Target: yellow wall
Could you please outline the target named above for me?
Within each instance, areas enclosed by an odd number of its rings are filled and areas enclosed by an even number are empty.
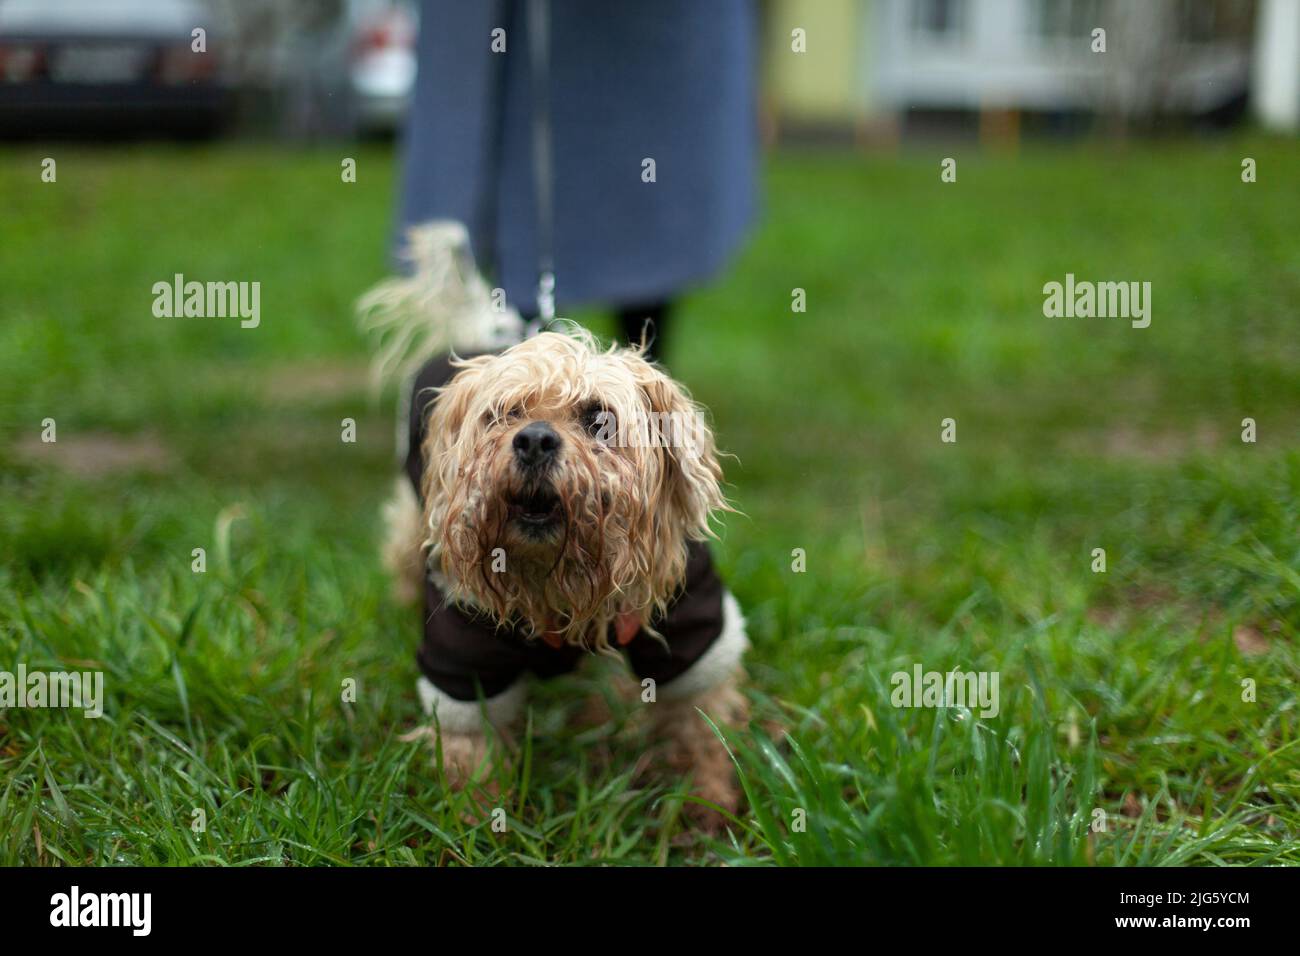
[[[814,122],[852,121],[865,115],[868,104],[867,73],[863,59],[871,11],[868,0],[769,0],[764,5],[764,83],[766,100],[784,117]],[[796,27],[806,30],[806,53],[791,52],[792,32]]]

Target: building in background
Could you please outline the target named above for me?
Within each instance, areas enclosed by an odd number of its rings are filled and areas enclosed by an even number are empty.
[[[1252,72],[1252,98],[1255,114],[1261,123],[1267,128],[1294,133],[1300,131],[1300,0],[1261,0],[1258,17],[1257,41]]]
[[[892,134],[891,118],[877,98],[875,71],[875,16],[871,3],[860,0],[768,0],[763,7],[764,36],[762,85],[765,134],[768,141],[783,136],[842,138],[850,133],[860,138],[876,133],[888,136]]]
[[[1099,117],[1112,131],[1191,119],[1230,122],[1244,116],[1253,78],[1267,77],[1272,95],[1265,100],[1276,114],[1295,115],[1297,48],[1291,21],[1300,0],[1267,0],[1259,17],[1255,0],[771,0],[766,6],[766,81],[769,128],[786,132],[837,124],[860,132],[907,128],[934,116],[956,122],[970,117],[989,138],[1015,139],[1023,117],[1046,118],[1051,129],[1073,117],[1075,127]],[[1276,26],[1290,32],[1263,61],[1251,57],[1257,34]],[[792,31],[805,30],[806,53],[792,51]],[[1098,51],[1096,29],[1104,30],[1105,52]]]

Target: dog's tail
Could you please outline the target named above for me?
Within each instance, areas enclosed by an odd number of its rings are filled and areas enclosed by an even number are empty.
[[[409,228],[402,258],[411,265],[408,275],[384,279],[358,299],[357,310],[361,326],[373,338],[376,352],[371,372],[376,385],[408,378],[428,359],[440,353],[492,350],[507,347],[523,339],[524,324],[519,314],[505,304],[503,291],[490,289],[475,267],[467,231],[460,222],[440,219]]]

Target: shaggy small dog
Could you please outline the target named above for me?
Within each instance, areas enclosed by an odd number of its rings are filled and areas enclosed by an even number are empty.
[[[491,308],[488,291],[469,263],[463,228],[438,223],[412,235],[415,276],[387,281],[361,302],[372,326],[387,334],[381,354],[384,366],[415,371],[405,423],[406,471],[387,510],[386,565],[395,573],[400,597],[423,596],[425,617],[418,690],[451,780],[459,786],[483,769],[490,757],[485,720],[504,732],[523,709],[526,672],[545,678],[571,670],[589,653],[625,653],[642,686],[671,767],[692,776],[697,796],[733,811],[740,797],[726,750],[697,710],[726,725],[746,720],[746,703],[738,688],[746,639],[740,608],[714,572],[706,541],[712,516],[725,508],[717,450],[702,409],[639,349],[603,348],[577,327],[539,333],[501,350],[501,343],[523,335],[517,315]],[[449,345],[465,357],[437,354]]]

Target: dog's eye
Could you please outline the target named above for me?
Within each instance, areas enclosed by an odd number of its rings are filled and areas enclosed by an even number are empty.
[[[522,404],[516,404],[505,410],[495,407],[484,413],[483,422],[485,426],[490,426],[496,423],[511,423],[523,417],[524,411]]]
[[[584,430],[594,437],[602,435],[612,427],[613,421],[612,414],[598,402],[593,402],[584,407],[580,415],[580,422]]]

